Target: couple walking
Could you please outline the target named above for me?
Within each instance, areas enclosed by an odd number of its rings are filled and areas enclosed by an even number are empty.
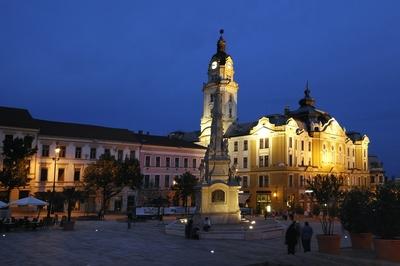
[[[305,221],[304,227],[300,229],[300,224],[295,221],[293,216],[291,214],[290,218],[292,221],[286,232],[285,239],[285,243],[288,247],[288,254],[295,254],[295,250],[296,246],[298,243],[300,238],[301,238],[301,242],[304,250],[304,252],[309,252],[310,250],[311,239],[313,234],[313,230],[307,221],[306,223]]]

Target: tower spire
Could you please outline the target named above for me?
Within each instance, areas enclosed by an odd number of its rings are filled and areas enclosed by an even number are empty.
[[[309,88],[309,82],[307,79],[304,92],[304,98],[302,98],[299,102],[300,106],[309,106],[314,107],[315,103],[315,101],[311,96],[310,94],[311,92]]]
[[[225,49],[226,43],[223,37],[224,29],[220,29],[219,34],[220,32],[220,37],[217,43],[217,53],[221,53],[221,52],[225,53]]]

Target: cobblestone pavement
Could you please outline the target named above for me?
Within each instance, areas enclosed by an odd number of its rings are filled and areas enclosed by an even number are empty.
[[[341,256],[330,256],[316,252],[306,253],[297,252],[295,256],[286,254],[286,249],[283,238],[270,240],[243,241],[237,240],[188,240],[179,237],[163,234],[164,226],[156,221],[135,223],[129,231],[126,223],[114,221],[77,221],[74,231],[65,232],[57,227],[38,231],[10,232],[0,236],[0,265],[72,265],[76,266],[103,265],[203,265],[325,265],[392,265],[381,261],[375,261],[373,252],[355,252],[348,248],[343,248]],[[316,244],[315,239],[312,244],[312,248],[316,251]],[[314,228],[320,226],[313,224]],[[345,242],[341,245],[346,246]]]

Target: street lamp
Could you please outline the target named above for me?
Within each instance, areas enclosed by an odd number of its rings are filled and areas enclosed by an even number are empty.
[[[55,196],[55,189],[56,171],[57,162],[60,158],[59,157],[60,149],[61,151],[60,147],[57,146],[55,149],[55,156],[52,158],[54,162],[54,169],[53,184],[51,197],[49,206],[48,207],[47,217],[51,217],[50,216],[51,211],[53,211],[54,200]]]

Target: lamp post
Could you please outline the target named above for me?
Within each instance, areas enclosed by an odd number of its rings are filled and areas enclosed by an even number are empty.
[[[55,195],[55,189],[56,171],[57,162],[59,159],[59,154],[61,149],[57,146],[55,149],[55,156],[52,158],[54,162],[54,172],[53,181],[52,192],[48,208],[47,216],[49,219],[50,215],[50,214],[53,208]]]

